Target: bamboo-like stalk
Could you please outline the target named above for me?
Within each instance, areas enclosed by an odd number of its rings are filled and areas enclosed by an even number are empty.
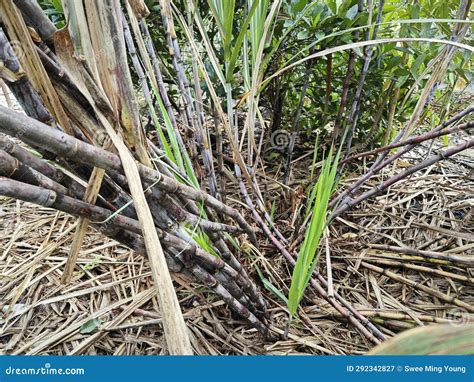
[[[126,19],[124,14],[122,14],[122,21],[124,36],[127,48],[137,75],[139,83],[141,87],[146,101],[149,105],[153,104],[150,90],[147,81],[146,76],[143,70],[142,66],[138,57],[134,42]]]
[[[0,175],[39,186],[67,195],[70,195],[70,191],[60,184],[50,179],[41,173],[29,167],[15,158],[11,156],[6,152],[0,149]]]
[[[100,12],[94,16],[94,3],[84,0],[84,9],[70,1],[69,18],[78,17],[70,26],[73,39],[63,30],[58,34],[56,54],[33,48],[28,51],[43,66],[61,101],[57,106],[66,108],[76,138],[15,113],[9,121],[3,120],[0,124],[11,135],[35,147],[41,153],[50,152],[59,156],[59,162],[73,168],[73,173],[83,179],[89,178],[93,167],[105,175],[105,184],[117,191],[120,201],[99,195],[99,204],[106,204],[106,209],[68,197],[64,183],[75,184],[69,195],[81,199],[88,191],[63,172],[39,158],[30,155],[5,142],[20,159],[14,159],[1,152],[11,165],[24,169],[31,176],[20,178],[43,187],[35,199],[31,188],[25,189],[27,200],[60,209],[68,208],[67,212],[93,220],[98,207],[104,220],[114,222],[101,227],[109,236],[130,240],[133,246],[147,252],[158,289],[160,305],[178,305],[164,298],[165,284],[158,282],[168,274],[166,266],[161,266],[152,253],[158,253],[158,258],[169,257],[169,251],[186,266],[191,266],[202,283],[209,285],[238,313],[265,335],[268,331],[264,324],[254,316],[264,313],[265,303],[256,286],[227,247],[220,230],[236,233],[243,230],[255,244],[255,232],[239,213],[206,193],[176,181],[163,162],[157,160],[158,171],[142,165],[136,166],[120,137],[112,127],[112,123],[124,130],[128,141],[142,162],[149,164],[136,119],[136,107],[130,94],[130,75],[124,53],[125,40],[121,28],[125,27],[129,41],[133,42],[118,6],[118,0],[107,0],[99,6]],[[179,225],[171,221],[178,213],[186,224],[198,224],[213,241],[224,261],[202,250]],[[93,77],[84,66],[80,53],[85,44],[94,50],[100,75],[95,77],[102,83],[94,84]],[[101,143],[94,134],[98,128],[106,130],[119,152],[119,156],[83,142]],[[233,219],[240,227],[219,223],[198,217],[200,212],[194,202],[204,203],[208,216],[215,217],[214,210]],[[173,338],[180,330],[171,333],[165,322],[165,330],[170,352],[188,352],[186,344],[179,350]],[[131,206],[112,216],[113,211],[131,201],[127,191],[133,194],[136,212]],[[4,195],[18,197],[22,193],[9,191],[8,184],[2,179]],[[90,34],[77,26],[89,22]],[[157,225],[162,242],[167,246],[161,251],[157,234]],[[121,77],[116,81],[105,74],[112,68],[115,77]],[[147,202],[141,186],[150,188]],[[21,122],[17,129],[11,129],[15,118]],[[117,36],[107,42],[108,35],[116,32]],[[16,170],[4,174],[15,176],[20,173]],[[3,107],[0,111],[5,117],[9,111]],[[105,13],[104,7],[108,6],[113,12]],[[143,85],[147,83],[143,74],[140,78]],[[129,139],[132,131],[138,132],[133,138]],[[108,47],[106,52],[100,50],[102,45]],[[36,175],[33,166],[42,171]],[[79,230],[84,233],[87,223]],[[81,234],[75,247],[79,248]],[[140,64],[135,53],[134,62]],[[163,308],[163,316],[170,311]],[[27,76],[33,75],[28,67]],[[164,319],[171,323],[171,316]],[[138,214],[140,221],[134,220]]]
[[[474,258],[469,256],[465,256],[448,253],[443,253],[432,251],[422,250],[410,248],[404,248],[395,246],[376,244],[369,244],[369,247],[374,249],[404,254],[418,256],[424,258],[424,257],[440,260],[446,260],[446,261],[459,264],[472,265],[474,264]]]
[[[177,249],[175,258],[180,260],[197,278],[201,282],[210,287],[232,308],[263,334],[268,336],[268,330],[264,324],[229,292],[221,284],[233,285],[233,278],[238,278],[237,272],[227,265],[222,260],[194,247],[194,255],[188,252],[193,249],[191,245],[170,234],[157,229],[161,241],[165,244]],[[0,195],[12,197],[44,206],[54,208],[78,216],[90,217],[91,222],[98,225],[99,230],[109,229],[113,227],[136,234],[141,234],[141,228],[138,221],[119,215],[112,216],[111,212],[100,207],[42,188],[5,178],[0,178]],[[192,261],[193,256],[204,266],[209,267],[215,272],[215,276],[211,275],[201,267]],[[137,243],[133,247],[138,248]]]
[[[182,150],[186,150],[184,142],[176,120],[170,99],[167,92],[161,71],[156,53],[154,48],[152,39],[150,35],[146,22],[143,18],[140,23],[140,29],[143,35],[144,41],[148,54],[150,58],[153,69],[156,82],[164,105],[167,111],[167,113],[173,127],[176,138],[179,146]]]
[[[380,99],[376,107],[377,111],[373,122],[371,127],[367,133],[367,140],[359,145],[352,148],[349,152],[356,151],[354,152],[360,151],[360,147],[366,148],[372,146],[376,141],[379,135],[381,128],[381,121],[386,107],[388,102],[389,109],[391,105],[388,100],[392,98],[395,94],[394,88],[396,87],[396,79],[391,79],[388,83],[387,90],[383,90],[384,94]],[[384,89],[386,85],[382,85],[382,89]],[[343,164],[343,161],[339,162]]]
[[[388,152],[386,152],[379,157],[370,168],[368,171],[345,190],[334,198],[329,204],[329,208],[332,208],[337,205],[340,201],[344,201],[349,197],[369,179],[374,175],[394,161],[411,150],[416,147],[415,143],[407,146],[395,154],[385,160],[383,160]],[[442,123],[432,130],[434,132],[445,128],[460,120],[467,115],[474,112],[474,106],[470,106]],[[402,132],[400,132],[391,144],[397,143],[402,138]]]
[[[219,242],[219,248],[222,252],[223,257],[235,270],[233,272],[226,268],[229,274],[236,279],[237,284],[241,286],[249,295],[251,300],[253,301],[260,311],[265,311],[265,304],[254,283],[249,278],[241,266],[227,248],[223,242]],[[218,223],[208,222],[208,224],[204,224],[205,228],[214,230],[218,228],[221,229],[233,230],[228,226],[222,225]],[[189,243],[187,244],[182,244],[177,247],[181,250],[187,249]],[[180,215],[184,212],[171,209],[172,214]],[[169,228],[165,223],[164,228]],[[208,234],[212,234],[212,231],[208,231]]]
[[[81,199],[84,197],[85,187],[77,181],[46,161],[34,155],[24,148],[16,144],[10,139],[0,134],[0,149],[5,151],[24,164],[28,166],[52,180],[62,185],[68,190],[77,198]],[[106,182],[106,184],[101,190],[99,197],[98,204],[103,207],[113,210],[123,207],[129,202],[130,198],[118,189],[113,187],[113,184]],[[132,207],[127,207],[122,211],[126,216],[135,217],[136,215]]]
[[[35,89],[41,96],[48,109],[53,115],[63,129],[68,133],[72,133],[72,128],[57,94],[40,60],[30,34],[23,18],[20,12],[12,0],[3,0],[0,4],[0,16],[4,24],[10,40],[16,40],[22,44],[24,54],[18,58],[23,69],[28,73],[30,81]]]
[[[337,141],[339,134],[341,125],[346,108],[349,96],[350,85],[352,80],[355,64],[356,54],[352,49],[349,53],[348,63],[347,65],[346,74],[343,80],[342,87],[341,99],[337,115],[336,115],[332,137],[333,142]],[[364,0],[358,0],[357,16],[363,11]],[[358,30],[354,32],[354,41],[358,40],[360,35],[360,31]]]
[[[40,97],[27,78],[25,74],[21,70],[20,64],[2,28],[0,26],[0,60],[6,69],[12,73],[14,78],[9,78],[2,76],[8,86],[24,110],[34,118],[46,123],[50,123],[53,119],[51,115],[44,105]],[[0,69],[0,77],[2,71]]]
[[[72,161],[123,173],[121,158],[116,155],[67,135],[57,130],[54,130],[43,124],[30,118],[0,105],[0,131],[11,136],[16,136],[28,144],[36,145],[52,152],[59,156]],[[255,232],[240,214],[234,209],[222,203],[213,197],[189,186],[185,185],[154,170],[139,164],[138,168],[144,182],[149,185],[154,184],[158,188],[172,194],[180,194],[197,202],[203,202],[210,207],[221,213],[229,216],[235,220],[244,231],[249,235],[250,239],[256,242]]]
[[[424,134],[413,137],[394,143],[365,152],[356,154],[349,157],[344,161],[341,162],[341,163],[356,159],[363,157],[370,156],[386,151],[396,148],[409,145],[418,145],[425,141],[430,140],[457,132],[467,130],[474,128],[474,120],[466,123],[450,128],[439,130],[433,130]]]
[[[302,113],[305,99],[306,95],[310,82],[311,74],[311,70],[313,66],[314,61],[310,59],[307,63],[305,71],[303,75],[304,82],[302,90],[301,90],[299,102],[296,110],[294,114],[293,121],[291,128],[291,135],[290,142],[288,146],[284,177],[284,184],[287,185],[289,180],[291,169],[291,159],[292,161],[294,147],[299,128],[300,120]],[[313,51],[309,52],[313,54]]]
[[[198,64],[195,56],[193,54],[191,58],[192,63],[194,87],[196,99],[195,104],[195,111],[198,116],[197,120],[198,130],[202,135],[202,146],[201,151],[206,152],[203,156],[203,160],[206,171],[211,172],[209,179],[209,187],[211,195],[222,201],[218,187],[217,178],[214,169],[212,147],[211,149],[209,130],[205,125],[205,115],[203,105],[203,98],[199,75]],[[191,31],[193,30],[193,24],[195,9],[191,1],[188,1],[190,9],[188,13],[188,21]]]
[[[36,0],[14,0],[15,5],[19,8],[24,18],[28,25],[35,29],[39,34],[45,43],[51,46],[53,43],[53,38],[56,28],[43,11]]]
[[[191,94],[189,82],[182,66],[180,49],[175,30],[170,0],[160,0],[160,9],[164,27],[166,33],[169,50],[172,59],[172,63],[175,70],[184,105],[184,109],[188,125],[192,127],[194,131],[198,148],[201,154],[204,166],[209,182],[210,189],[212,195],[218,196],[217,186],[217,182],[214,169],[212,153],[208,139],[208,133],[204,131],[201,121],[201,116],[197,114]]]
[[[362,96],[362,92],[372,57],[373,48],[369,46],[365,53],[362,70],[359,79],[359,81],[351,108],[347,124],[347,128],[349,133],[347,137],[344,159],[349,155],[349,151],[351,147],[353,136],[356,130]],[[379,26],[382,15],[385,0],[380,0],[378,6],[378,12],[376,18],[375,25],[372,32],[371,39],[376,40]]]
[[[472,139],[460,144],[449,148],[443,152],[417,164],[408,168],[408,169],[393,176],[365,192],[356,198],[342,203],[331,216],[331,220],[344,213],[347,209],[351,208],[365,200],[385,190],[392,185],[414,173],[440,161],[448,158],[460,152],[468,149],[474,146],[474,139]]]

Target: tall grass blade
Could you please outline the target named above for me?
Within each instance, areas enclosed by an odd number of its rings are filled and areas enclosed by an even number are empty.
[[[288,306],[291,316],[295,316],[298,307],[310,278],[319,260],[318,245],[326,225],[326,216],[330,197],[334,188],[339,160],[340,154],[340,150],[333,159],[333,149],[332,147],[326,159],[325,159],[317,182],[313,188],[308,201],[312,209],[312,213],[310,222],[305,234],[305,237],[302,245],[293,271],[290,289],[288,297]]]

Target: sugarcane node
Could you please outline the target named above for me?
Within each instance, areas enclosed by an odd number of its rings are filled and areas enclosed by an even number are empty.
[[[41,202],[41,199],[38,200],[40,204],[46,207],[52,207],[54,204],[56,200],[58,194],[57,193],[53,191],[47,190],[45,197],[43,202]]]
[[[20,162],[15,158],[13,158],[6,153],[5,151],[1,150],[0,151],[0,171],[2,175],[7,177],[8,178],[12,177],[18,170],[20,166]]]

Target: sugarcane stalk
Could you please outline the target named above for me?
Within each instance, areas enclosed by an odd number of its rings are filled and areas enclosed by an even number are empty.
[[[183,68],[179,44],[177,40],[171,8],[170,0],[160,0],[160,10],[166,34],[170,54],[172,59],[172,63],[177,75],[178,84],[181,91],[187,121],[194,131],[198,148],[201,154],[204,166],[209,182],[210,189],[212,195],[218,196],[217,186],[217,182],[213,165],[212,153],[208,139],[208,134],[205,132],[201,122],[201,116],[197,114],[191,94],[189,82]],[[191,146],[195,143],[192,141]]]
[[[239,274],[240,280],[240,282],[245,286],[243,287],[247,290],[253,291],[256,290],[255,286],[253,286],[251,282],[248,278],[244,278],[240,275]],[[215,225],[214,228],[216,228]]]
[[[341,163],[367,156],[371,156],[381,152],[388,151],[400,147],[410,145],[418,145],[426,140],[430,140],[457,132],[461,131],[468,130],[474,127],[474,120],[455,127],[441,130],[433,130],[424,134],[413,137],[385,146],[361,153],[350,156],[345,161],[341,161]]]
[[[143,70],[142,66],[138,57],[134,42],[126,19],[124,14],[122,12],[122,20],[124,36],[127,48],[130,56],[137,75],[139,83],[141,87],[146,101],[150,108],[153,104],[150,90],[147,81],[146,76]]]
[[[67,189],[49,179],[43,175],[29,168],[8,155],[8,154],[0,150],[0,165],[1,163],[0,174],[7,176],[14,176],[31,184],[42,186],[57,192],[67,194]],[[184,243],[175,240],[174,244],[179,250],[193,253],[197,252],[197,256],[207,262],[213,265],[213,269],[221,269],[232,278],[236,279],[237,285],[241,285],[244,290],[249,290],[253,300],[256,292],[256,287],[248,278],[240,265],[231,254],[224,253],[224,258],[227,259],[230,257],[235,260],[233,264],[231,261],[232,268],[225,265],[222,261],[218,261],[213,257],[189,242]],[[165,243],[169,244],[170,238],[174,238],[174,236],[166,236],[163,232],[161,233]],[[141,232],[137,222],[135,222],[133,231],[137,233]],[[66,275],[68,275],[73,268],[73,264],[66,268]],[[101,220],[106,220],[109,218],[102,212]],[[258,304],[261,300],[256,300],[259,308],[264,310],[264,306]],[[119,226],[122,228],[131,229],[129,225]],[[86,210],[92,207],[83,207]],[[70,257],[74,260],[74,255]],[[63,279],[67,281],[67,276]],[[29,174],[33,171],[33,175]]]
[[[384,159],[389,152],[385,152],[381,154],[367,172],[341,193],[330,201],[328,208],[332,208],[342,200],[346,199],[349,197],[369,179],[375,174],[406,153],[412,150],[417,145],[411,144],[390,157],[384,161]],[[434,132],[442,129],[453,124],[474,111],[474,106],[470,106],[442,123],[432,130]],[[396,143],[402,138],[402,132],[399,132],[397,136],[392,143]]]
[[[59,156],[72,161],[123,173],[121,159],[116,155],[72,137],[28,117],[0,105],[0,131],[11,136],[15,136],[28,144],[39,146],[52,152]],[[138,164],[138,169],[143,181],[149,185],[154,184],[158,188],[172,194],[180,194],[197,202],[202,202],[219,212],[229,216],[234,219],[247,234],[252,241],[256,242],[255,232],[239,213],[234,209],[222,203],[213,197],[199,190],[181,183],[148,167]]]
[[[195,103],[195,111],[199,117],[196,120],[198,129],[201,133],[201,143],[203,147],[199,149],[206,154],[202,154],[204,164],[206,171],[211,172],[209,179],[209,186],[210,194],[220,200],[222,200],[218,189],[217,178],[215,174],[213,160],[213,154],[210,142],[210,137],[208,128],[205,125],[205,115],[203,107],[203,98],[199,75],[198,64],[195,55],[191,55],[192,68],[195,94],[196,98]],[[195,8],[192,2],[188,0],[188,21],[191,31],[193,30]]]
[[[337,142],[336,141],[339,135],[341,125],[347,105],[350,87],[354,71],[356,54],[352,49],[349,53],[348,63],[347,65],[346,74],[343,80],[341,98],[337,115],[336,116],[332,137],[333,142]],[[358,0],[357,16],[363,11],[364,0]],[[360,31],[354,31],[354,41],[358,40],[360,35]]]
[[[223,226],[218,223],[213,223],[209,222],[207,225],[203,225],[205,231],[217,245],[220,254],[225,261],[229,265],[238,272],[237,279],[237,284],[242,287],[244,291],[248,294],[251,300],[261,312],[264,312],[266,308],[265,302],[255,285],[250,279],[245,271],[229,250],[223,239],[220,238],[216,230],[210,230],[211,226],[219,224],[221,229]],[[178,217],[186,211],[176,211],[177,206],[168,195],[164,195],[161,191],[155,189],[155,190],[150,191],[158,203],[168,208],[172,215]],[[199,213],[196,209],[195,214]]]
[[[99,224],[99,230],[115,228],[136,234],[141,234],[141,228],[138,221],[119,215],[112,216],[111,212],[100,207],[45,189],[6,178],[0,176],[0,195],[11,197],[63,211],[78,216],[87,216],[95,224]],[[198,261],[215,272],[215,277],[211,275],[201,267],[193,264],[189,251],[192,246],[157,228],[161,241],[165,244],[177,249],[178,251],[175,257],[181,261],[201,282],[210,287],[234,310],[259,330],[263,334],[268,335],[268,330],[264,324],[229,292],[220,284],[227,283],[231,286],[233,278],[238,278],[237,272],[232,268],[226,265],[223,261],[196,248],[194,254]],[[139,248],[139,244],[135,244],[134,248]],[[240,290],[234,286],[234,290]],[[244,297],[243,301],[248,302]]]
[[[284,184],[287,185],[289,180],[291,169],[291,161],[293,156],[293,152],[296,140],[296,136],[298,132],[300,121],[304,105],[305,98],[310,82],[311,75],[311,71],[313,64],[313,60],[309,60],[307,64],[303,77],[304,81],[302,90],[301,90],[299,102],[296,110],[293,117],[293,122],[291,128],[290,142],[288,146],[287,157],[285,168],[284,179]],[[312,54],[314,50],[310,50],[310,54]]]
[[[472,139],[460,144],[449,148],[443,152],[417,164],[408,168],[404,171],[399,173],[384,181],[380,184],[372,188],[356,198],[342,203],[331,216],[331,220],[345,212],[348,209],[377,194],[382,192],[392,185],[401,180],[416,172],[434,164],[440,161],[448,158],[462,151],[466,150],[474,145],[474,139]]]
[[[369,46],[365,52],[363,63],[363,67],[360,76],[359,81],[351,108],[348,121],[348,129],[349,133],[347,137],[347,141],[346,146],[344,157],[347,157],[352,144],[352,139],[354,134],[356,130],[360,108],[361,101],[362,97],[362,93],[368,71],[372,57],[373,47]],[[377,36],[379,25],[382,15],[385,0],[380,0],[378,6],[378,12],[376,18],[375,25],[371,37],[372,40],[376,40]]]
[[[389,109],[387,118],[386,129],[383,138],[382,145],[385,146],[387,145],[392,134],[393,123],[397,107],[399,96],[401,91],[401,87],[395,83],[395,78],[391,81],[393,81],[395,89],[389,103]],[[405,65],[407,61],[408,56],[405,51],[402,56],[402,64]]]
[[[426,257],[439,260],[444,260],[453,263],[469,265],[474,265],[474,257],[458,255],[449,253],[445,253],[409,248],[388,245],[376,244],[369,244],[368,246],[374,249],[392,252],[422,257]]]
[[[379,101],[377,105],[377,112],[375,116],[374,120],[370,129],[367,133],[367,141],[361,143],[359,147],[363,147],[366,148],[372,145],[376,140],[379,135],[380,129],[380,124],[388,100],[392,98],[396,92],[393,90],[396,85],[396,81],[397,80],[393,79],[389,81],[388,87],[386,91],[384,91],[384,95]],[[357,151],[358,149],[357,147],[353,147],[350,151]],[[388,102],[390,108],[391,104],[392,103]],[[339,163],[342,164],[343,160]]]
[[[9,42],[2,28],[0,26],[0,60],[6,68],[12,73],[14,78],[2,77],[24,110],[34,118],[46,123],[49,123],[54,119],[45,107],[40,97],[29,81],[25,74],[21,71],[21,67]]]
[[[220,234],[220,232],[210,231],[205,232],[211,237],[225,262],[238,272],[237,279],[239,280],[239,284],[243,290],[249,297],[251,302],[255,305],[259,312],[260,315],[266,312],[266,304],[265,300],[254,282],[252,282],[249,276],[244,268],[234,256],[228,247],[225,241]]]
[[[5,151],[24,164],[65,187],[71,194],[80,199],[84,198],[85,187],[73,178],[67,175],[62,171],[45,160],[40,158],[14,142],[10,139],[0,134],[0,149]],[[98,204],[103,207],[112,210],[126,206],[131,198],[123,192],[107,179],[107,180],[101,189],[99,197]],[[122,213],[130,217],[136,217],[134,209],[130,206],[123,209]],[[65,167],[68,163],[62,163]],[[81,173],[78,176],[85,175]]]
[[[179,146],[183,151],[187,149],[186,148],[180,132],[178,126],[174,113],[170,99],[168,95],[160,68],[158,59],[154,48],[152,39],[150,35],[146,22],[143,18],[139,24],[143,36],[147,52],[150,58],[154,73],[156,82],[157,83],[161,98],[166,109],[169,118],[173,127],[175,136],[177,140]]]
[[[63,185],[72,192],[75,196],[81,195],[84,191],[84,187],[79,183],[73,179],[68,177],[61,171],[46,161],[33,154],[29,151],[14,142],[2,134],[0,134],[0,149],[5,151],[15,158],[54,181]],[[71,182],[64,182],[66,178]]]
[[[29,167],[15,158],[11,156],[6,152],[0,149],[0,175],[8,177],[46,188],[66,195],[70,195],[70,191],[65,187],[37,171]]]
[[[68,119],[57,94],[40,60],[30,34],[22,16],[18,8],[14,5],[12,0],[3,0],[0,4],[0,15],[11,40],[16,40],[22,44],[24,54],[20,57],[17,57],[23,69],[27,72],[28,78],[37,92],[38,92],[49,110],[63,129],[72,135],[72,130]]]
[[[39,34],[44,42],[50,46],[53,46],[53,38],[56,28],[41,8],[36,0],[14,0],[15,5],[19,8],[27,24],[36,30]]]

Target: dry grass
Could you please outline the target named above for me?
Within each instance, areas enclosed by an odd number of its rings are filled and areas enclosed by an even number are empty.
[[[55,211],[4,198],[0,202],[0,220],[3,233],[0,240],[0,293],[3,313],[0,323],[0,352],[12,354],[164,354],[164,339],[156,297],[153,292],[150,270],[144,258],[90,229],[80,255],[72,282],[66,286],[61,285],[60,280],[72,240],[76,219]],[[375,244],[426,250],[463,256],[474,256],[473,213],[474,209],[473,152],[468,152],[415,175],[391,188],[387,194],[365,203],[336,222],[331,228],[330,240],[331,264],[335,290],[358,308],[366,317],[371,317],[386,334],[391,335],[411,327],[432,322],[471,321],[474,307],[474,269],[466,265],[371,248]],[[222,302],[215,300],[202,288],[175,277],[175,283],[196,354],[361,354],[373,346],[339,317],[332,307],[309,289],[300,314],[300,321],[294,324],[287,339],[272,343],[264,343],[258,335],[230,313]],[[247,265],[257,264],[272,283],[286,292],[290,273],[279,254],[262,239],[261,254],[247,259]],[[283,334],[288,314],[276,296],[266,292],[270,304],[269,317],[274,332]],[[84,324],[95,317],[101,321],[93,333],[81,333]],[[281,225],[291,234],[291,224],[286,224],[282,213]],[[411,158],[404,158],[397,166],[405,166]],[[455,300],[448,302],[439,296]],[[323,261],[320,269],[327,268]],[[400,170],[392,167],[389,172]]]
[[[128,355],[165,353],[165,340],[148,260],[89,228],[71,283],[65,286],[60,281],[77,223],[76,219],[63,213],[10,199],[0,199],[0,354],[107,354]],[[386,193],[359,206],[334,223],[330,230],[331,268],[335,290],[375,323],[389,336],[409,328],[430,323],[460,323],[474,320],[474,268],[468,265],[377,249],[373,245],[386,245],[438,252],[447,255],[474,256],[474,150],[469,150],[448,161],[444,161],[397,184]],[[266,344],[258,334],[230,312],[223,303],[199,285],[192,285],[175,274],[174,281],[195,352],[199,354],[363,354],[374,346],[343,320],[336,311],[309,288],[299,314],[300,320],[294,323],[286,340]],[[295,213],[305,198],[302,187],[297,183],[292,184],[293,193],[272,180],[282,178],[273,158],[264,177],[260,176],[262,191],[278,200],[277,225],[283,234],[295,242],[297,235],[293,222]],[[254,251],[252,256],[242,255],[240,259],[250,271],[256,264],[271,282],[286,294],[291,272],[276,249],[261,234],[260,252]],[[289,316],[283,304],[272,292],[265,292],[270,305],[268,318],[275,334],[283,334]],[[375,186],[379,180],[426,156],[429,150],[436,152],[443,147],[440,139],[431,147],[426,142],[366,186]],[[293,179],[306,180],[311,156],[304,152],[295,156]],[[240,208],[237,184],[228,184],[229,200]],[[348,184],[359,175],[365,163],[360,162],[343,182]],[[85,333],[83,325],[96,317],[99,321],[93,333]],[[468,133],[457,133],[450,143],[459,143]],[[320,270],[326,274],[325,256],[321,256]]]

